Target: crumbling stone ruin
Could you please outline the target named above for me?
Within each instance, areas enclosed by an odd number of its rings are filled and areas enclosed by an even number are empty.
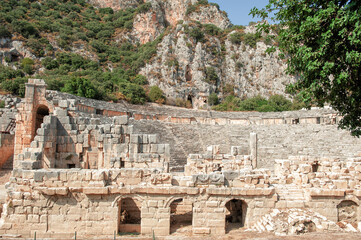
[[[347,132],[336,129],[339,118],[331,109],[278,113],[223,113],[208,111],[200,111],[153,105],[135,106],[124,103],[108,103],[46,90],[46,85],[42,80],[30,79],[26,86],[26,97],[3,113],[2,122],[6,112],[16,113],[16,128],[9,132],[2,131],[0,141],[0,164],[8,164],[13,161],[12,175],[6,186],[7,198],[3,205],[0,223],[0,233],[31,237],[36,232],[38,237],[72,237],[75,231],[79,236],[111,236],[115,232],[136,232],[147,235],[165,236],[171,234],[178,227],[187,226],[194,235],[222,235],[233,229],[242,228],[286,234],[299,234],[307,232],[350,231],[359,231],[361,187],[361,156],[358,151],[361,140],[351,137]]]

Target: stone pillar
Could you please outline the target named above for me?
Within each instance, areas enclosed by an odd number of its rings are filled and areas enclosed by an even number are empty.
[[[257,168],[257,133],[250,133],[250,154],[251,156],[252,166],[254,169]]]
[[[30,144],[36,134],[35,132],[36,114],[37,109],[41,104],[50,108],[50,107],[46,100],[46,85],[44,81],[40,79],[29,79],[25,86],[25,98],[22,103],[19,109],[19,112],[16,117],[15,143],[14,156],[14,166],[16,167],[19,160],[18,155],[22,152],[24,148],[30,147]],[[48,109],[51,111],[53,109]]]

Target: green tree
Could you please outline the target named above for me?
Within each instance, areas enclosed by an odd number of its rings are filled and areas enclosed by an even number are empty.
[[[131,83],[121,83],[120,86],[120,92],[126,97],[127,101],[128,101],[134,104],[143,104],[146,100],[146,95],[144,90],[141,86]]]
[[[63,92],[68,92],[68,93],[77,95],[83,97],[96,99],[100,98],[99,93],[92,83],[87,79],[77,77],[79,78],[72,78],[67,81],[62,89]]]
[[[292,102],[284,97],[285,96],[279,95],[274,95],[270,97],[268,101],[268,105],[272,106],[274,110],[272,111],[277,111],[279,112],[284,111],[288,111],[290,110],[292,106]]]
[[[308,105],[313,104],[320,106],[328,103],[344,117],[340,122],[340,127],[351,131],[352,135],[361,136],[361,8],[361,2],[356,0],[333,0],[329,1],[317,0],[269,0],[269,4],[263,9],[254,8],[251,12],[254,16],[258,16],[278,22],[278,26],[272,25],[265,22],[258,25],[259,31],[269,33],[272,27],[275,31],[279,31],[278,40],[281,55],[287,55],[288,67],[287,72],[299,76],[297,82],[289,87],[290,92],[299,94]],[[276,50],[270,47],[269,52]]]

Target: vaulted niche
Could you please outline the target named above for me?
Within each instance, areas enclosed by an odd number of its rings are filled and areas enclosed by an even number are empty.
[[[35,124],[34,133],[32,139],[32,141],[37,134],[37,130],[41,127],[41,125],[43,122],[45,116],[49,115],[49,108],[44,105],[40,105],[37,109],[35,119]]]
[[[193,203],[189,201],[182,199],[177,199],[172,202],[170,206],[170,231],[171,233],[180,232],[191,232],[192,230],[193,207]]]
[[[246,219],[247,208],[247,204],[244,201],[236,199],[233,199],[226,203],[226,229],[226,233],[234,229],[238,229],[244,227]]]
[[[118,227],[118,232],[122,234],[141,233],[141,203],[138,201],[134,199],[130,198],[124,198],[119,201]]]

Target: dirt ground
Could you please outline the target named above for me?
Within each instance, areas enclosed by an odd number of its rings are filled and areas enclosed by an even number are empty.
[[[191,232],[191,226],[187,226],[176,230],[173,229],[174,232],[169,236],[163,237],[158,237],[135,235],[121,236],[117,235],[115,239],[113,235],[112,237],[77,237],[76,240],[92,240],[90,239],[99,240],[155,240],[153,239],[160,240],[245,240],[243,239],[250,240],[361,240],[361,233],[309,233],[301,235],[295,236],[276,236],[270,233],[259,233],[241,230],[231,230],[228,234],[221,236],[192,236],[190,232]],[[0,236],[0,239],[14,240],[25,239],[31,240],[35,238],[16,238],[13,236]],[[46,238],[36,238],[43,240],[70,240],[75,238],[73,237],[71,238],[54,239]]]

